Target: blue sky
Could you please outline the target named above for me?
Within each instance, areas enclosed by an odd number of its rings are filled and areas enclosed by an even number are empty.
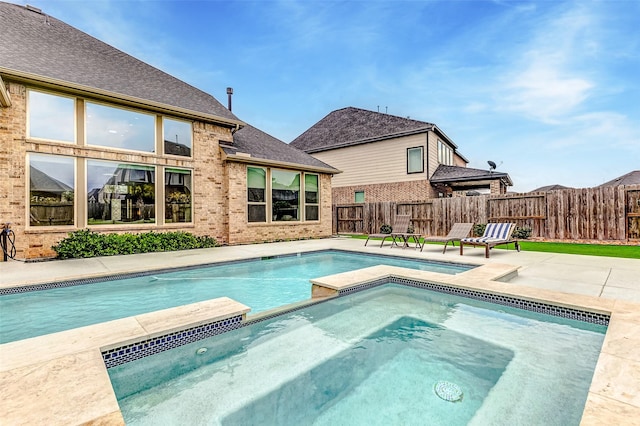
[[[226,106],[226,87],[234,87],[233,112],[241,119],[288,143],[333,110],[351,106],[436,123],[458,146],[461,153],[470,161],[469,167],[487,169],[487,159],[498,163],[498,171],[510,173],[516,191],[528,191],[543,185],[558,184],[575,187],[591,187],[640,168],[640,2],[635,0],[585,1],[236,1],[112,1],[33,0],[12,2],[31,5],[213,95]]]

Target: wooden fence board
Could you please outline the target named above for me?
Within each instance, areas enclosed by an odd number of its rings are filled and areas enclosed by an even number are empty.
[[[415,232],[425,235],[446,235],[455,222],[487,223],[492,222],[514,222],[517,226],[531,228],[533,237],[552,239],[617,240],[640,240],[640,185],[559,190],[546,193],[512,194],[497,196],[484,195],[471,197],[437,198],[421,202],[386,202],[340,205],[333,205],[333,233],[377,233],[383,224],[393,224],[396,214],[407,214],[411,216]]]

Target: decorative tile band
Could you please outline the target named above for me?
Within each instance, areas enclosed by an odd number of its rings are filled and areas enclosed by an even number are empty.
[[[227,319],[202,325],[109,350],[102,353],[105,364],[109,368],[193,342],[280,316],[321,303],[327,300],[318,300],[283,310],[251,320],[243,321],[241,315]],[[538,302],[525,300],[514,297],[491,294],[473,290],[452,287],[445,285],[391,276],[338,291],[338,297],[344,296],[390,283],[397,284],[439,292],[521,309],[554,316],[596,324],[608,326],[610,315],[596,313]]]
[[[103,359],[107,368],[113,367],[170,349],[230,331],[242,327],[242,315],[238,315],[227,319],[214,322],[171,333],[102,352]]]
[[[340,296],[364,290],[386,283],[394,283],[468,298],[521,309],[534,312],[595,324],[608,326],[610,318],[609,315],[570,308],[539,302],[524,300],[516,297],[492,294],[479,291],[448,286],[444,285],[391,276],[390,279],[380,280],[346,289],[339,292]]]

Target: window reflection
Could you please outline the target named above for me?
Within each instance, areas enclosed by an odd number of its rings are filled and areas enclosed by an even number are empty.
[[[262,168],[247,167],[247,190],[248,212],[248,222],[266,222],[266,170]]]
[[[191,171],[179,169],[167,168],[165,171],[165,223],[188,222],[192,222],[192,180]]]
[[[149,166],[103,161],[87,160],[87,178],[88,188],[87,203],[88,225],[135,223],[155,223],[155,167]]]
[[[274,221],[287,221],[300,220],[299,213],[300,197],[300,173],[280,170],[272,170],[271,176],[272,186],[272,212]]]
[[[86,134],[87,144],[115,148],[151,152],[155,152],[155,116],[109,106],[86,102]]]
[[[28,119],[29,125],[29,136],[33,138],[37,138],[67,142],[75,142],[75,99],[29,90],[28,93],[29,115]]]
[[[318,175],[309,174],[305,174],[305,220],[319,220],[319,208]]]
[[[74,220],[75,179],[74,174],[74,162],[73,158],[50,155],[32,154],[29,157],[30,201],[29,209],[30,213],[30,226],[74,225]]]
[[[164,151],[165,154],[184,156],[191,156],[192,144],[192,128],[191,123],[171,119],[167,118],[163,118],[163,129]]]

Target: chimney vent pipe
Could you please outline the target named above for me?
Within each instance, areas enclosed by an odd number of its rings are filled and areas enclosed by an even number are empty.
[[[229,111],[232,111],[232,102],[233,88],[231,87],[227,87],[226,91],[228,96],[228,107]]]

